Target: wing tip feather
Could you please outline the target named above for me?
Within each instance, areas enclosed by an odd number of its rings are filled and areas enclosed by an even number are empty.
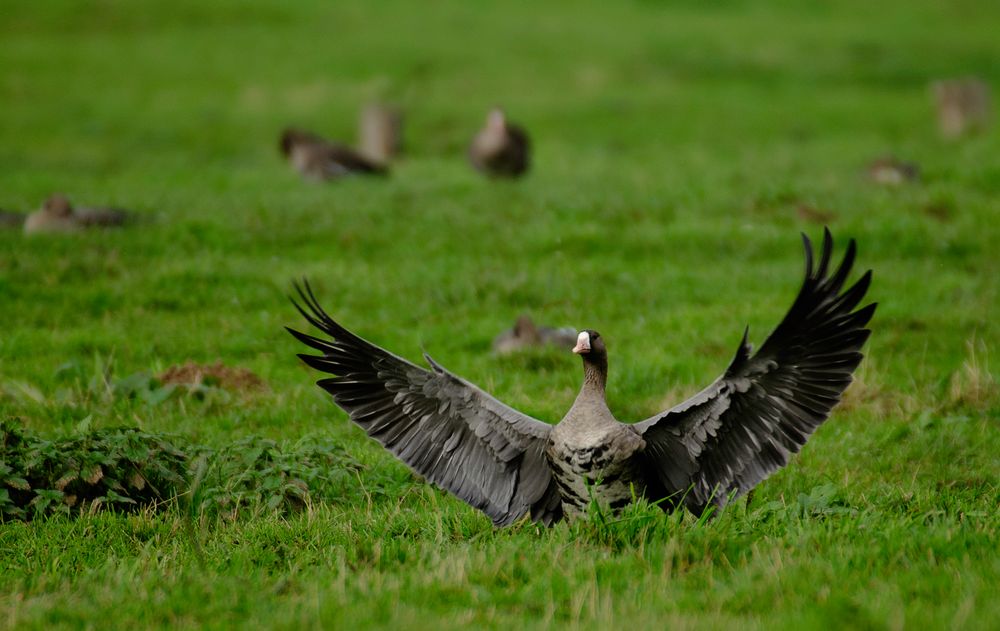
[[[806,262],[806,270],[805,275],[807,283],[812,276],[813,270],[813,250],[812,243],[808,236],[804,231],[801,235],[805,252]]]

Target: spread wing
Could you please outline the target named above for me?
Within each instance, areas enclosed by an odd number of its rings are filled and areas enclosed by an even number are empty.
[[[818,268],[814,271],[812,246],[805,234],[806,278],[788,314],[752,358],[746,332],[731,365],[717,381],[691,399],[635,426],[647,443],[644,455],[651,484],[649,493],[675,507],[681,500],[699,515],[710,502],[722,507],[734,493],[743,494],[787,463],[826,418],[852,380],[852,373],[863,357],[859,351],[871,332],[865,328],[876,308],[874,303],[855,310],[871,283],[870,269],[851,288],[841,291],[855,258],[856,246],[852,239],[839,269],[828,275],[834,241],[826,229]]]
[[[294,303],[306,320],[332,338],[326,341],[288,328],[296,338],[323,354],[298,356],[313,368],[334,376],[317,381],[360,427],[416,472],[489,516],[496,525],[509,525],[529,512],[532,520],[549,526],[561,518],[561,504],[544,452],[551,426],[510,408],[468,382],[452,374],[425,355],[432,370],[423,369],[347,331],[322,310],[307,283],[304,288],[295,286],[306,308]]]

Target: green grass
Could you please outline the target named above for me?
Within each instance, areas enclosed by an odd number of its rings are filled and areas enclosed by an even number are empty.
[[[995,628],[999,619],[1000,396],[997,391],[1000,133],[945,143],[936,132],[926,83],[942,76],[978,74],[1000,89],[996,2],[754,3],[569,4],[174,2],[4,3],[0,13],[0,206],[27,211],[57,190],[82,203],[111,203],[136,209],[146,220],[126,231],[31,238],[0,232],[0,419],[20,418],[27,430],[51,438],[74,435],[78,427],[132,426],[218,449],[255,436],[290,445],[318,433],[359,461],[358,491],[293,512],[252,511],[233,518],[172,508],[0,523],[0,625],[8,627],[334,627],[703,627]],[[348,327],[411,359],[424,347],[439,361],[523,411],[555,423],[572,402],[581,374],[576,359],[554,351],[498,359],[488,352],[492,336],[526,311],[543,323],[600,329],[611,351],[610,405],[622,420],[638,420],[708,383],[725,367],[747,322],[757,344],[778,321],[801,280],[800,230],[818,238],[821,228],[795,214],[800,202],[832,213],[835,238],[859,240],[859,266],[876,270],[871,298],[880,302],[859,383],[791,465],[761,485],[748,508],[741,502],[707,524],[637,505],[616,522],[493,530],[485,517],[418,481],[345,419],[293,355],[301,350],[282,326],[304,326],[286,299],[292,278],[310,277],[323,304]],[[387,180],[307,185],[278,159],[277,133],[291,123],[350,140],[361,104],[382,97],[405,106],[407,154]],[[266,379],[269,390],[244,396],[151,400],[92,387],[191,360],[247,367]],[[537,150],[531,177],[516,183],[486,182],[465,166],[463,148],[489,106],[499,102],[532,132]],[[921,163],[923,180],[900,188],[881,188],[862,178],[865,162],[888,152]]]

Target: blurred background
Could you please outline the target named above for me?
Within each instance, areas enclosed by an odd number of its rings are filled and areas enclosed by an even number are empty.
[[[998,135],[988,126],[956,138],[941,133],[932,82],[971,76],[988,87],[999,81],[995,2],[845,2],[751,2],[507,3],[143,2],[4,2],[0,23],[0,208],[28,213],[57,191],[83,204],[108,204],[133,210],[143,220],[125,230],[29,238],[12,229],[1,233],[0,290],[10,319],[0,344],[1,372],[45,381],[66,358],[113,355],[131,373],[189,359],[237,358],[273,380],[301,383],[282,325],[297,321],[283,300],[291,278],[310,275],[341,318],[405,354],[424,344],[480,378],[508,383],[486,353],[491,339],[523,312],[552,325],[601,328],[628,358],[625,408],[637,414],[656,405],[666,382],[703,382],[727,361],[744,321],[760,336],[776,323],[800,280],[800,230],[818,238],[822,224],[861,242],[860,266],[876,268],[875,298],[883,301],[871,346],[874,361],[898,387],[941,385],[969,359],[970,345],[996,342]],[[323,184],[303,182],[278,153],[278,134],[291,124],[352,145],[361,109],[371,103],[389,103],[404,113],[403,150],[386,179],[347,178]],[[466,148],[492,106],[500,106],[532,136],[531,173],[517,182],[488,181],[467,166]],[[901,160],[918,170],[917,178],[888,186],[870,174],[878,159]],[[537,367],[569,391],[576,372],[554,360]],[[563,402],[535,404],[556,415]]]
[[[232,453],[235,468],[262,438],[288,443],[313,435],[360,463],[343,478],[351,496],[328,490],[301,516],[250,503],[255,519],[202,521],[205,559],[193,553],[177,510],[1,526],[0,621],[91,625],[112,609],[125,626],[240,624],[336,626],[355,617],[407,628],[482,621],[506,628],[530,618],[599,624],[798,625],[807,612],[815,626],[963,626],[996,621],[1000,395],[997,388],[1000,162],[995,100],[1000,84],[1000,4],[994,0],[553,2],[172,0],[0,1],[0,220],[0,422],[17,419],[32,436],[76,436],[96,428],[127,426]],[[609,406],[621,420],[643,419],[707,385],[729,363],[746,323],[757,345],[784,315],[802,280],[801,232],[817,239],[831,228],[839,257],[851,237],[859,243],[855,277],[872,267],[871,299],[880,302],[856,384],[798,458],[759,488],[755,503],[703,528],[657,518],[616,540],[586,529],[494,533],[482,515],[420,483],[336,409],[295,355],[304,350],[282,327],[307,328],[287,300],[293,278],[309,277],[323,306],[347,327],[408,359],[427,349],[439,362],[522,411],[554,423],[567,410],[579,386],[579,362],[563,349],[548,346],[499,355],[491,346],[523,313],[542,326],[598,329],[610,348]],[[278,149],[282,130],[293,126],[355,148],[361,112],[374,103],[402,113],[402,150],[383,177],[303,178]],[[531,169],[519,179],[488,178],[470,167],[467,150],[491,108],[500,106],[531,137]],[[124,226],[27,235],[21,224],[57,192],[81,208],[123,208],[131,220]],[[197,366],[221,366],[210,384]]]

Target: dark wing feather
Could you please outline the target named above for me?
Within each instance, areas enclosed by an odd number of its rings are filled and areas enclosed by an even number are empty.
[[[371,160],[350,148],[342,145],[327,143],[325,147],[325,167],[331,176],[336,176],[344,174],[344,172],[383,175],[387,173],[386,167]]]
[[[514,410],[473,385],[452,374],[425,355],[432,370],[425,370],[359,337],[340,326],[322,310],[306,282],[305,289],[295,286],[305,307],[295,304],[306,319],[333,339],[323,340],[288,328],[295,337],[323,355],[299,355],[309,366],[335,376],[317,381],[350,416],[353,421],[416,472],[486,514],[498,525],[510,525],[528,512],[533,520],[549,526],[561,518],[561,507],[544,452],[551,426]]]
[[[814,272],[813,247],[805,234],[806,276],[799,294],[784,319],[752,358],[746,331],[733,361],[723,376],[688,401],[635,425],[647,443],[644,455],[652,493],[659,494],[671,507],[681,501],[698,514],[711,502],[722,507],[733,494],[743,494],[787,463],[829,414],[852,379],[852,373],[862,359],[861,348],[871,332],[865,328],[877,307],[874,303],[856,310],[871,282],[871,270],[847,290],[841,291],[855,259],[856,247],[852,239],[840,267],[828,275],[834,242],[826,229],[819,263]]]

